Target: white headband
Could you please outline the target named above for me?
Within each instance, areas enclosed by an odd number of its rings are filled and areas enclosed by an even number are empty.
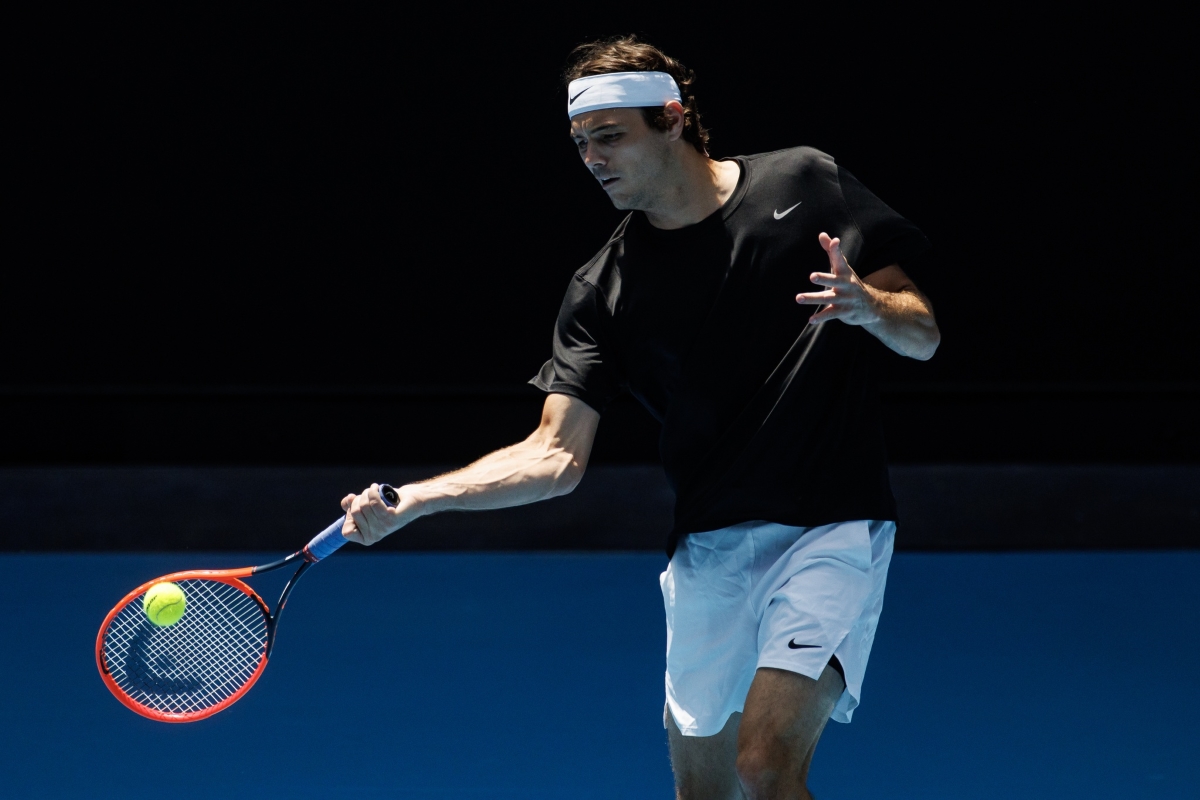
[[[639,71],[601,74],[584,77],[570,82],[568,89],[568,116],[573,117],[579,114],[600,109],[640,107],[660,107],[672,100],[682,103],[680,91],[672,76],[663,72]]]

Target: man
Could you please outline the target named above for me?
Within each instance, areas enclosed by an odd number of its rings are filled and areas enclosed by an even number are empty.
[[[572,491],[583,476],[601,412],[616,395],[629,390],[662,424],[660,452],[677,500],[662,585],[668,626],[665,721],[679,798],[803,798],[815,746],[828,718],[848,722],[858,699],[881,605],[896,523],[871,368],[876,349],[927,360],[941,339],[930,306],[899,265],[919,258],[929,246],[923,235],[822,153],[808,148],[713,161],[691,90],[694,74],[647,43],[625,37],[577,47],[567,73],[570,132],[585,166],[616,207],[632,211],[597,256],[574,275],[559,315],[552,356],[532,382],[548,393],[540,426],[529,438],[451,474],[401,488],[401,504],[390,510],[380,501],[377,486],[345,498],[346,538],[369,545],[426,513],[525,504]]]

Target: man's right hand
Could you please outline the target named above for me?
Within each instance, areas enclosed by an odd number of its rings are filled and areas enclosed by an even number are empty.
[[[410,487],[397,487],[400,502],[394,507],[389,508],[380,495],[378,484],[373,484],[360,494],[348,494],[341,502],[341,507],[347,514],[342,533],[346,540],[370,546],[421,516],[419,505]]]

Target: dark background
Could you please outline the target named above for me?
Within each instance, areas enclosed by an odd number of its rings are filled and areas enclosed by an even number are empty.
[[[958,12],[808,12],[741,6],[717,17],[680,9],[661,17],[576,6],[543,13],[447,8],[370,16],[287,7],[270,16],[152,11],[41,20],[23,32],[27,57],[16,59],[8,254],[2,277],[4,465],[289,465],[458,463],[525,436],[536,424],[542,395],[524,384],[547,356],[555,315],[569,276],[599,248],[620,217],[579,165],[568,138],[559,73],[571,46],[597,36],[635,30],[697,70],[697,95],[718,157],[809,144],[831,153],[879,196],[919,225],[936,245],[936,263],[918,281],[935,303],[944,342],[933,361],[889,360],[885,396],[889,445],[896,463],[1195,463],[1200,457],[1196,343],[1194,67],[1182,20],[1115,13],[1023,14],[1000,7]],[[599,464],[654,460],[654,424],[628,401],[606,415],[595,455]]]

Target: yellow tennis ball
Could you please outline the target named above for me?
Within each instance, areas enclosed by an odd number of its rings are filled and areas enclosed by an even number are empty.
[[[179,621],[183,616],[186,604],[184,592],[176,583],[164,582],[153,585],[145,594],[143,598],[143,608],[148,619],[156,626],[169,626]]]

